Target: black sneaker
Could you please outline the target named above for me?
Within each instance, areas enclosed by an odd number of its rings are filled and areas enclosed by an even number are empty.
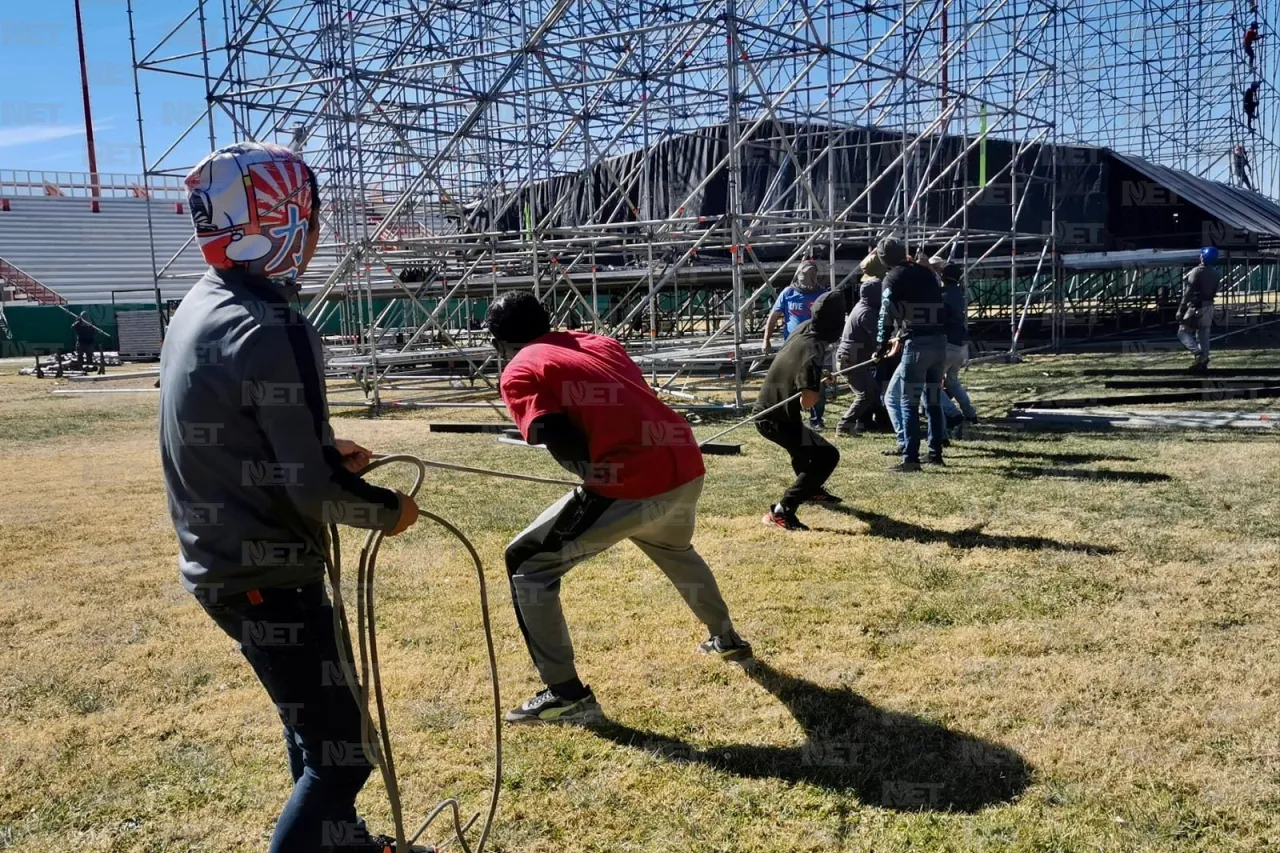
[[[824,488],[818,491],[815,495],[808,499],[808,502],[814,503],[837,504],[842,504],[844,499],[832,494]]]
[[[975,414],[974,416],[965,418],[966,423],[973,425],[977,425],[981,423],[979,416]]]
[[[761,522],[766,526],[773,527],[789,531],[808,531],[809,527],[800,522],[794,511],[788,511],[776,506],[765,513]]]
[[[922,463],[926,465],[939,466],[945,467],[945,463],[942,455],[928,454],[926,458]]]
[[[699,645],[698,652],[705,654],[716,654],[723,660],[730,662],[741,663],[753,660],[753,653],[751,645],[734,632],[711,637]]]
[[[903,461],[886,469],[890,472],[902,473],[917,472],[921,470],[921,463],[917,461]]]
[[[891,450],[887,449],[881,452],[881,455],[886,456],[895,456],[899,457],[904,453],[904,449],[900,444]]]
[[[518,707],[506,713],[504,720],[511,724],[540,723],[586,725],[594,725],[603,722],[603,711],[588,687],[587,696],[574,700],[559,697],[551,688],[545,688]]]

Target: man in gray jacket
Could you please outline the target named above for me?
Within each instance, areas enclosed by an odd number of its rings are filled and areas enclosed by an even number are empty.
[[[1183,277],[1184,288],[1177,314],[1179,322],[1178,340],[1196,357],[1189,369],[1193,372],[1204,372],[1208,370],[1210,341],[1215,299],[1220,280],[1218,273],[1213,269],[1219,258],[1219,249],[1211,246],[1201,249],[1201,262]]]
[[[881,305],[881,280],[864,273],[861,278],[858,300],[846,320],[836,355],[838,370],[842,372],[859,363],[870,360],[876,351],[877,326]],[[868,364],[843,374],[854,396],[854,400],[835,427],[837,434],[852,437],[859,435],[858,423],[874,411],[878,403],[880,392],[873,365]]]
[[[370,836],[355,811],[355,798],[373,769],[363,747],[360,708],[342,673],[351,653],[335,640],[333,612],[324,587],[327,524],[339,523],[398,535],[417,520],[418,509],[409,496],[368,484],[355,474],[372,456],[356,443],[335,440],[329,425],[319,336],[313,326],[289,304],[317,242],[319,200],[314,176],[298,154],[280,146],[243,143],[212,152],[186,179],[197,239],[211,268],[185,297],[170,323],[161,355],[160,444],[169,508],[179,540],[179,567],[183,583],[222,630],[234,639],[275,705],[283,723],[293,790],[272,834],[270,853],[323,851],[365,853],[393,849],[386,836]]]

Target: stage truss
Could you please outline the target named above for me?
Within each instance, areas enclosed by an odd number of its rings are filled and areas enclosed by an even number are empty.
[[[948,255],[965,266],[970,282],[1002,280],[976,309],[1008,329],[1004,349],[1012,354],[1030,328],[1053,346],[1068,326],[1069,280],[1055,258],[1056,142],[1097,137],[1122,110],[1106,98],[1141,90],[1146,100],[1181,104],[1191,78],[1169,76],[1158,88],[1136,83],[1135,65],[1115,62],[1147,39],[1096,17],[1122,6],[1192,22],[1196,3],[1051,2],[1047,0],[915,0],[857,3],[828,0],[502,0],[199,0],[156,45],[135,51],[135,75],[182,74],[205,93],[207,108],[178,139],[156,144],[140,121],[147,179],[184,174],[191,164],[173,160],[182,138],[207,135],[210,146],[248,138],[300,145],[321,177],[326,236],[305,288],[308,315],[330,334],[331,367],[353,373],[374,406],[393,388],[443,387],[460,400],[491,392],[496,358],[477,329],[486,301],[507,288],[534,289],[561,322],[626,340],[657,386],[690,403],[743,403],[743,386],[760,362],[759,331],[773,295],[788,284],[799,260],[817,257],[834,287],[856,274],[856,261],[882,234],[898,233],[915,252]],[[658,180],[654,159],[665,143],[710,128],[724,129],[697,179],[676,187]],[[1222,144],[1214,113],[1206,112],[1190,130],[1202,137],[1176,144],[1143,124],[1142,153],[1175,166]],[[570,196],[534,203],[533,189],[555,180],[597,184],[590,215],[565,218]],[[777,173],[764,194],[744,200],[744,181],[763,147],[799,165]],[[724,210],[711,217],[694,212],[712,189],[726,195]],[[1008,139],[1012,155],[987,168],[987,144]],[[838,180],[833,162],[852,157],[866,172]],[[1022,214],[1036,191],[1048,214],[1029,224]],[[1235,22],[1244,4],[1206,4],[1241,8],[1213,14]],[[1130,89],[1118,88],[1111,74],[1128,75]],[[1153,24],[1155,47],[1167,30]]]

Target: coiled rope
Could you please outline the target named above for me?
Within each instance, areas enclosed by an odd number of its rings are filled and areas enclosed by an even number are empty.
[[[368,533],[361,549],[356,582],[356,632],[358,640],[360,676],[354,674],[353,647],[342,594],[340,537],[336,524],[329,525],[326,562],[334,603],[334,629],[340,650],[345,650],[340,660],[343,675],[362,713],[362,746],[383,777],[394,822],[397,851],[408,851],[443,812],[449,811],[454,836],[438,846],[443,847],[455,839],[465,853],[484,853],[499,801],[502,767],[502,714],[496,658],[483,565],[474,544],[455,525],[430,511],[419,509],[420,516],[432,521],[459,540],[471,557],[477,574],[482,622],[491,677],[493,714],[494,769],[488,810],[474,849],[465,836],[480,816],[479,811],[463,824],[459,800],[452,797],[440,801],[412,834],[407,836],[390,735],[378,655],[375,613],[375,577],[378,554],[385,534],[377,529]],[[572,481],[528,476],[421,459],[410,454],[379,456],[360,473],[364,475],[383,466],[400,463],[416,467],[416,477],[407,495],[415,498],[424,481],[427,467],[559,485],[581,485]],[[370,707],[370,697],[376,709],[376,726]]]

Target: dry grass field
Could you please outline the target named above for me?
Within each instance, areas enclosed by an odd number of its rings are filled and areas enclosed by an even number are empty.
[[[790,477],[782,452],[742,429],[743,456],[711,457],[697,540],[762,663],[752,674],[696,655],[699,627],[657,571],[629,544],[576,568],[563,588],[584,679],[592,684],[612,724],[602,729],[508,729],[503,791],[493,849],[504,851],[1088,851],[1272,851],[1280,848],[1280,460],[1273,432],[1021,433],[993,423],[952,448],[950,468],[902,478],[884,473],[883,438],[846,441],[830,488],[848,499],[848,511],[803,510],[814,532],[789,536],[760,526],[759,515]],[[7,363],[0,387],[0,849],[16,851],[262,851],[288,784],[275,712],[234,648],[179,586],[157,457],[153,395],[49,396],[56,383],[17,376]],[[473,573],[461,548],[425,523],[382,549],[379,627],[407,813],[420,816],[442,796],[458,794],[471,811],[483,807],[491,765],[486,667]],[[458,523],[480,547],[492,591],[504,704],[513,705],[537,687],[505,591],[502,545],[559,492],[555,487],[433,472],[419,502]],[[549,457],[480,435],[430,435],[421,415],[335,418],[337,432],[376,449],[560,477]],[[1120,363],[1120,356],[1072,356],[970,370],[966,378],[985,413],[1002,413],[1010,400],[1076,388],[1079,368]],[[381,783],[370,782],[360,806],[376,830],[390,826]],[[1280,363],[1265,352],[1231,352],[1214,365]]]

